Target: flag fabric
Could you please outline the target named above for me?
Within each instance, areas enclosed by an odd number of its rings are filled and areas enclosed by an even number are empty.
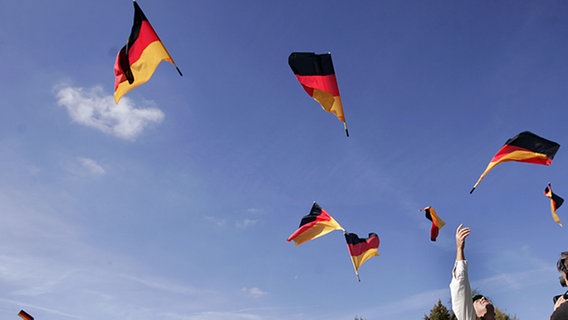
[[[369,259],[375,256],[379,256],[378,252],[378,248],[380,243],[380,239],[376,233],[369,233],[368,238],[359,238],[357,234],[345,232],[345,237],[357,278],[360,281],[358,270],[363,263]]]
[[[558,143],[545,139],[529,131],[525,131],[506,141],[505,145],[496,153],[469,193],[474,191],[477,186],[489,171],[497,165],[503,162],[514,161],[545,165],[550,165],[554,157],[560,146]]]
[[[325,111],[333,113],[339,120],[343,122],[348,137],[349,135],[346,123],[336,77],[330,53],[324,54],[318,54],[307,52],[292,52],[289,57],[288,62],[297,79],[307,93],[319,103]]]
[[[19,314],[18,312],[18,316],[25,320],[34,320],[34,317],[33,317],[23,310],[20,310]]]
[[[339,223],[315,202],[314,203],[309,214],[303,217],[299,227],[286,241],[294,241],[296,246],[308,241],[322,236],[334,230],[344,230]]]
[[[557,209],[563,204],[564,200],[564,199],[554,193],[553,192],[550,183],[549,183],[545,189],[544,192],[545,196],[549,198],[551,201],[550,200],[551,211],[554,221],[560,225],[561,228],[563,226],[556,212]]]
[[[439,230],[445,225],[445,223],[437,214],[434,208],[430,206],[426,207],[420,210],[425,212],[425,214],[426,218],[432,222],[430,233],[430,237],[431,241],[436,241],[437,238],[439,234]]]
[[[114,95],[115,102],[118,103],[122,96],[136,87],[148,81],[151,77],[161,61],[167,61],[173,63],[180,75],[182,74],[158,36],[138,4],[134,0],[134,20],[132,29],[127,43],[118,53],[114,67],[115,78]]]

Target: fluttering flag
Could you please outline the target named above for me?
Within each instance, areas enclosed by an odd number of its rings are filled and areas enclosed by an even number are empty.
[[[182,74],[138,4],[134,0],[134,20],[131,32],[126,45],[118,53],[114,67],[115,76],[114,97],[115,102],[118,103],[122,96],[134,88],[148,81],[162,60],[170,62],[174,65],[181,77]]]
[[[296,77],[306,92],[318,102],[325,111],[333,113],[339,120],[343,122],[347,137],[349,135],[341,101],[336,77],[330,53],[324,54],[318,54],[306,52],[292,52],[289,57],[288,62]]]
[[[369,233],[368,238],[359,238],[355,233],[351,233],[345,232],[345,238],[358,281],[360,281],[358,270],[361,265],[366,261],[371,258],[375,256],[379,256],[378,252],[378,248],[380,243],[380,239],[376,233]]]
[[[496,153],[469,193],[474,191],[477,186],[489,171],[497,165],[503,162],[514,161],[545,165],[550,165],[554,157],[560,146],[558,143],[540,137],[528,131],[525,131],[506,141],[505,145]]]
[[[339,223],[315,202],[314,202],[309,214],[303,217],[298,228],[286,241],[294,241],[296,246],[308,241],[322,236],[334,230],[344,230]]]
[[[431,241],[436,241],[437,238],[439,234],[439,230],[445,225],[445,223],[437,214],[434,208],[430,206],[424,207],[426,208],[421,209],[421,211],[425,211],[425,217],[432,222],[430,233],[430,237]]]
[[[551,200],[550,203],[552,216],[555,222],[560,225],[561,228],[563,226],[556,212],[557,209],[563,204],[564,200],[564,199],[552,192],[551,184],[549,183],[545,189],[544,192],[545,196],[549,198]]]
[[[34,320],[34,317],[33,317],[23,310],[20,310],[19,314],[18,312],[18,316],[25,320]]]

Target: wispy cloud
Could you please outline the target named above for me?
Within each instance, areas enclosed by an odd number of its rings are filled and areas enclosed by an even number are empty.
[[[79,317],[60,311],[36,305],[31,305],[25,302],[8,299],[0,298],[0,303],[4,303],[10,305],[15,305],[20,307],[23,306],[28,306],[34,309],[35,310],[41,310],[46,312],[47,313],[70,319],[79,319]]]
[[[85,168],[88,172],[89,173],[98,176],[102,175],[106,173],[105,169],[96,161],[92,159],[88,158],[80,157],[78,159],[83,168]]]
[[[229,311],[225,312],[219,311],[212,311],[208,312],[203,312],[196,314],[184,317],[183,319],[194,320],[223,320],[227,319],[242,320],[256,320],[267,319],[260,315],[255,314],[244,311],[235,311],[233,312]]]
[[[398,318],[403,318],[402,314],[418,310],[428,310],[435,304],[438,299],[446,300],[449,295],[449,289],[445,288],[444,289],[440,289],[423,292],[412,295],[409,295],[403,299],[374,307],[364,311],[364,316],[370,318],[382,318],[386,317],[395,319]]]
[[[257,220],[253,219],[249,219],[247,218],[240,221],[237,221],[235,224],[237,228],[243,229],[251,226],[256,224],[257,222]]]
[[[255,219],[253,219],[245,218],[240,220],[234,221],[227,221],[227,219],[209,216],[205,216],[203,219],[207,222],[214,225],[219,228],[223,228],[225,227],[234,225],[236,228],[240,229],[244,229],[250,227],[254,225],[259,221]]]
[[[116,105],[111,95],[105,95],[101,87],[95,87],[88,89],[77,87],[64,86],[66,87],[59,88],[56,94],[58,104],[66,108],[72,120],[79,124],[84,125],[125,140],[134,140],[142,133],[145,128],[152,124],[161,122],[164,118],[164,113],[160,110],[156,108],[137,108],[131,99],[125,98],[121,99],[120,103]]]
[[[206,222],[211,223],[218,227],[222,227],[226,226],[227,222],[225,219],[218,218],[210,216],[206,216],[203,218]]]
[[[122,274],[121,277],[125,279],[142,285],[150,289],[176,294],[204,294],[205,292],[202,288],[200,289],[182,285],[176,282],[161,278],[149,278],[148,276],[144,277],[144,278],[129,274]],[[209,292],[213,294],[213,291]]]
[[[94,178],[102,176],[107,173],[106,172],[105,168],[95,160],[90,158],[82,157],[78,157],[66,164],[67,169],[73,176],[86,178],[90,177]]]
[[[556,270],[552,263],[550,266],[544,267],[536,267],[536,268],[520,272],[508,273],[501,273],[481,280],[472,282],[472,288],[481,288],[485,292],[505,292],[513,290],[517,290],[537,284],[546,283],[550,281],[550,274],[555,275]],[[518,279],[524,279],[521,281]]]
[[[256,215],[264,213],[265,210],[258,208],[250,208],[246,209],[246,211],[248,214],[258,214]]]
[[[245,294],[254,298],[258,298],[266,295],[268,293],[256,287],[249,288],[247,287],[243,287],[241,290],[241,292]]]

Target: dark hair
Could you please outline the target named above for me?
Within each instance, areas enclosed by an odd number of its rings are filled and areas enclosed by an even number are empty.
[[[558,272],[560,272],[568,276],[568,252],[564,251],[566,252],[561,252],[560,257],[557,262],[557,268]],[[567,285],[565,280],[563,276],[562,275],[559,279],[562,287],[566,287]]]

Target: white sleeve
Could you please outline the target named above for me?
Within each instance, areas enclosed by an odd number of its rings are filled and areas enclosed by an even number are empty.
[[[467,260],[461,260],[459,261],[455,261],[454,267],[452,271],[452,279],[450,285],[452,309],[458,320],[476,320],[477,318],[473,307],[472,296],[467,269]]]

